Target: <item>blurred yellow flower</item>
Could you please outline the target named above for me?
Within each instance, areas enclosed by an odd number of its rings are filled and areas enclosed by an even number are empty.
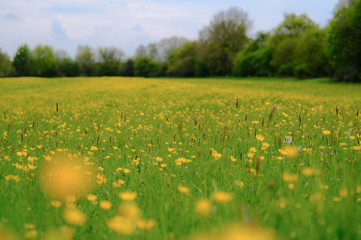
[[[233,201],[233,194],[231,193],[220,191],[218,192],[214,192],[212,195],[212,197],[216,202],[221,203],[226,203],[231,201],[232,199]]]
[[[95,179],[95,175],[93,169],[91,168],[82,161],[75,156],[67,157],[64,155],[59,155],[49,162],[45,162],[40,172],[40,185],[43,191],[48,195],[54,198],[61,199],[66,199],[67,196],[74,196],[78,197],[83,195],[87,192],[91,190],[94,184]]]
[[[66,208],[64,211],[64,218],[67,223],[74,225],[82,225],[85,223],[86,219],[86,215],[82,212],[79,210],[75,208]]]
[[[104,200],[102,201],[100,201],[99,204],[100,207],[105,210],[109,210],[112,206],[112,203],[108,201]]]
[[[136,222],[136,224],[137,228],[138,228],[144,231],[147,231],[151,229],[155,226],[155,222],[154,220],[150,220],[138,219]]]
[[[183,193],[184,194],[188,194],[190,191],[191,190],[187,187],[181,185],[180,184],[177,188],[179,192]]]
[[[135,226],[133,221],[130,219],[120,216],[115,216],[106,222],[108,228],[119,234],[127,235],[128,236],[133,234]]]
[[[119,196],[122,200],[127,201],[131,201],[135,200],[136,196],[137,198],[137,194],[136,192],[132,192],[126,191],[127,192],[123,192],[119,193]]]
[[[212,207],[212,202],[210,200],[203,198],[196,203],[196,212],[201,215],[206,216],[207,216],[211,213]]]

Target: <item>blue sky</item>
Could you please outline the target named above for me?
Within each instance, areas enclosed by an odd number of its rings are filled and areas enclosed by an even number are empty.
[[[159,0],[155,1],[135,0],[5,0],[0,1],[0,48],[12,57],[20,45],[26,43],[32,48],[38,44],[49,44],[57,50],[64,50],[74,57],[78,45],[85,44],[95,47],[117,47],[123,50],[127,56],[131,56],[138,45],[145,44],[176,35],[192,39],[197,39],[199,30],[208,24],[214,14],[221,10],[226,10],[233,6],[239,7],[248,13],[253,22],[253,27],[251,34],[261,30],[266,31],[276,27],[283,19],[283,13],[306,13],[316,22],[322,26],[326,25],[332,14],[338,0],[226,0],[219,1],[211,0]]]

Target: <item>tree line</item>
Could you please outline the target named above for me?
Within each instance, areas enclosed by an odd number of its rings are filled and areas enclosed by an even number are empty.
[[[253,23],[247,13],[235,6],[225,11],[221,11],[214,15],[209,24],[199,31],[199,36],[197,40],[191,41],[181,37],[173,36],[145,46],[141,45],[136,49],[134,57],[126,58],[122,50],[114,47],[102,47],[95,49],[88,46],[79,46],[75,58],[71,58],[65,51],[56,51],[49,45],[39,45],[32,49],[27,45],[20,45],[12,61],[8,55],[0,50],[0,76],[31,76],[54,77],[93,76],[124,76],[157,77],[167,76],[172,77],[246,76],[273,76],[302,78],[331,77],[337,80],[346,81],[361,82],[361,0],[340,0],[334,11],[334,15],[326,27],[322,28],[305,14],[285,14],[282,22],[269,32],[259,32],[252,38],[248,36]]]

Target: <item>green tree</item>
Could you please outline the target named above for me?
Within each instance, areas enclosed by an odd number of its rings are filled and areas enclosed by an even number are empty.
[[[330,26],[328,42],[328,52],[335,75],[334,75],[337,80],[344,81],[348,81],[361,82],[361,0],[346,0],[339,3],[334,14],[334,18],[330,21]]]
[[[121,62],[124,55],[123,51],[114,47],[108,47],[106,48],[99,48],[98,51],[98,60],[99,64],[98,75],[105,76],[119,76],[121,73],[121,66],[122,68]]]
[[[330,64],[329,59],[326,53],[326,47],[327,37],[326,30],[322,30],[317,28],[315,28],[303,34],[295,49],[295,59],[294,63],[295,67],[295,73],[296,77],[301,78],[321,77],[325,76],[329,76],[331,72],[331,68]]]
[[[149,57],[141,56],[136,59],[134,65],[134,75],[138,77],[159,77],[162,71],[162,67],[160,64],[153,60]]]
[[[272,59],[273,52],[273,48],[270,47],[266,44],[269,38],[269,34],[259,33],[256,39],[250,43],[250,45],[244,50],[238,53],[234,61],[233,68],[233,74],[239,76],[269,76],[274,72],[270,63]]]
[[[9,55],[1,51],[1,48],[0,51],[0,77],[6,77],[11,75],[13,71],[10,58]]]
[[[122,73],[121,75],[123,76],[127,76],[130,77],[134,76],[134,60],[132,60],[131,58],[129,59],[123,64]]]
[[[79,76],[79,67],[77,63],[77,62],[70,58],[70,57],[65,51],[59,50],[61,51],[56,51],[55,56],[56,75],[60,77],[70,77]]]
[[[200,32],[199,36],[201,45],[199,53],[201,60],[208,69],[208,70],[211,75],[230,75],[232,71],[233,60],[237,53],[246,47],[249,40],[247,36],[248,31],[252,25],[247,13],[237,7],[233,7],[226,11],[222,11],[214,15],[209,26],[204,27]]]
[[[31,71],[32,65],[31,52],[27,44],[24,45],[20,46],[17,51],[13,61],[13,66],[15,69],[17,77],[18,76],[31,76],[32,72]]]
[[[46,45],[38,45],[33,49],[32,54],[32,67],[33,75],[35,76],[48,77],[52,77],[56,76],[55,59],[54,51],[53,50],[50,46]]]
[[[174,51],[171,57],[170,57],[168,69],[168,76],[183,77],[187,77],[196,76],[197,60],[198,43],[196,42],[187,42],[182,46]]]
[[[93,49],[88,46],[78,46],[76,56],[76,60],[79,65],[80,71],[81,74],[87,76],[91,76],[95,74],[96,73],[95,54],[93,50]]]
[[[272,67],[273,67],[278,75],[287,76],[294,76],[295,60],[295,54],[296,48],[303,34],[317,27],[317,25],[305,14],[297,15],[292,13],[290,14],[285,14],[283,22],[278,25],[273,31],[272,37],[270,39],[270,47],[274,48],[273,57],[271,63]]]

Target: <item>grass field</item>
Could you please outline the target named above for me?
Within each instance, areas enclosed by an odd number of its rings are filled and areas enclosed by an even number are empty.
[[[30,78],[0,79],[0,239],[223,239],[227,240],[240,239],[361,239],[361,117],[358,109],[361,108],[361,85],[329,83],[325,80],[298,81],[274,79],[263,80],[107,78],[70,78],[52,79]]]

